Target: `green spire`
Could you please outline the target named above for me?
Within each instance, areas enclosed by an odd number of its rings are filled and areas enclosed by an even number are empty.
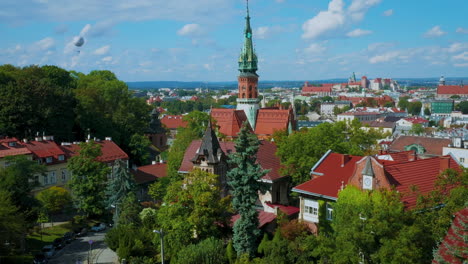
[[[248,0],[247,1],[247,10],[246,23],[244,33],[244,45],[242,49],[241,53],[239,57],[239,70],[241,73],[251,73],[256,75],[257,68],[257,64],[258,60],[253,47],[252,34],[252,30],[250,24],[250,20],[248,4]]]

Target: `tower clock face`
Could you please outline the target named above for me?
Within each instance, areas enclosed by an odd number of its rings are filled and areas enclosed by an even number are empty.
[[[372,177],[366,175],[364,176],[363,177],[363,189],[372,189]]]
[[[246,35],[246,37],[250,39],[252,35],[251,34],[249,31]]]

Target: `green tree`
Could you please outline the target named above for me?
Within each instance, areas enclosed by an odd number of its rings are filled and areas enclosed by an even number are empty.
[[[118,222],[119,225],[136,226],[140,226],[141,222],[139,215],[142,209],[142,208],[136,197],[135,193],[131,192],[129,192],[123,200],[120,207],[121,211],[119,215]]]
[[[419,115],[421,113],[422,103],[420,102],[410,102],[409,104],[408,102],[407,110],[409,114],[415,115]]]
[[[409,133],[419,135],[423,134],[425,131],[424,127],[420,124],[413,124],[411,130],[410,128]]]
[[[131,150],[130,152],[132,161],[138,166],[141,166],[150,164],[150,153],[149,149],[151,145],[151,143],[147,137],[139,134],[133,134],[130,140],[129,147]]]
[[[405,96],[399,98],[398,107],[402,109],[407,109],[408,107],[408,103],[409,105],[408,99],[411,97]]]
[[[204,112],[197,111],[193,111],[188,114],[183,116],[183,120],[187,122],[187,129],[188,129],[194,132],[197,136],[197,138],[201,138],[202,137],[211,118],[210,115]],[[213,124],[213,122],[215,120],[211,120]]]
[[[89,142],[81,143],[80,146],[79,154],[71,158],[68,162],[68,169],[73,173],[69,184],[71,188],[74,200],[78,208],[88,216],[104,214],[106,198],[105,197],[105,185],[107,181],[107,176],[110,172],[109,168],[106,164],[96,161],[96,158],[102,154],[101,149],[101,145],[97,144],[91,139]]]
[[[191,130],[192,129],[179,128],[176,139],[173,143],[168,153],[168,160],[167,165],[168,169],[168,175],[170,179],[174,179],[176,180],[180,179],[178,172],[184,156],[186,150],[193,140],[199,138],[199,134],[195,131]]]
[[[42,204],[48,213],[54,214],[59,212],[72,203],[72,199],[69,191],[61,187],[55,186],[50,187],[50,188],[43,190],[38,193],[36,197]]]
[[[169,255],[173,255],[181,248],[193,242],[213,236],[218,237],[222,236],[221,227],[227,225],[229,218],[227,212],[229,211],[230,197],[222,198],[218,176],[198,169],[191,171],[182,181],[174,181],[168,188],[167,194],[164,199],[164,203],[158,211],[157,222],[160,228],[164,229]]]
[[[468,114],[468,101],[462,101],[464,102],[460,102],[457,106],[457,110],[461,111],[464,114]]]
[[[431,115],[431,112],[429,108],[427,107],[425,107],[424,110],[424,115],[429,116]]]
[[[11,195],[7,190],[1,189],[0,192],[0,231],[2,239],[2,243],[0,243],[0,255],[7,255],[8,248],[5,242],[12,242],[17,243],[22,236],[25,232],[27,228],[24,216],[14,204],[11,199]]]
[[[240,218],[236,222],[233,229],[234,233],[233,238],[234,247],[238,255],[246,254],[253,255],[257,248],[256,241],[260,233],[258,227],[258,213],[255,208],[255,203],[258,198],[258,192],[264,193],[267,187],[259,180],[268,172],[264,170],[256,163],[256,159],[260,143],[256,136],[251,133],[246,122],[242,126],[235,144],[236,152],[229,155],[229,163],[234,166],[227,174],[228,178],[228,184],[230,187],[233,198],[232,202],[234,210],[240,214]]]
[[[119,211],[123,201],[129,193],[136,191],[136,183],[133,175],[129,171],[127,167],[127,161],[123,160],[117,160],[114,175],[109,184],[106,191],[108,197],[107,202],[107,208],[115,208],[114,213],[114,223],[117,223],[119,218]]]
[[[35,161],[30,160],[25,156],[10,156],[4,158],[4,161],[10,165],[5,168],[0,168],[0,190],[7,190],[13,203],[24,216],[28,227],[32,226],[36,222],[39,206],[39,204],[32,194],[33,188],[38,185],[37,177],[42,177],[45,171],[45,165],[40,165]]]
[[[225,249],[222,241],[212,237],[202,241],[197,244],[193,244],[183,248],[180,250],[171,262],[178,264],[197,264],[201,263],[208,264],[219,264],[226,263]]]
[[[340,107],[336,106],[333,108],[333,112],[335,116],[336,115],[349,111],[351,108],[348,106]]]

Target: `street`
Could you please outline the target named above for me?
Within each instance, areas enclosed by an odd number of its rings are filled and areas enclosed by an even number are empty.
[[[51,264],[75,264],[79,263],[81,264],[90,263],[111,264],[118,263],[118,258],[115,252],[109,249],[105,243],[104,244],[105,231],[103,232],[89,232],[87,236],[81,237],[77,237],[77,239],[68,244],[53,257],[49,262]],[[91,248],[89,241],[92,241]]]

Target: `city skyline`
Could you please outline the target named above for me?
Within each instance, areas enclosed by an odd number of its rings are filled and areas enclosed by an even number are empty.
[[[245,0],[157,1],[114,1],[112,5],[104,2],[84,1],[79,2],[63,1],[30,0],[0,4],[0,31],[5,38],[0,44],[0,64],[11,64],[18,66],[53,64],[71,70],[85,72],[108,69],[125,81],[234,81],[238,73],[237,61],[243,42],[243,32],[245,21]],[[425,4],[403,1],[367,0],[298,1],[286,0],[249,0],[254,43],[259,60],[259,70],[260,80],[302,80],[346,78],[354,71],[359,79],[362,74],[370,77],[437,77],[441,75],[457,77],[464,77],[468,68],[468,26],[463,13],[468,7],[468,3],[458,0]],[[84,44],[80,47],[73,45],[80,36],[84,38]]]

